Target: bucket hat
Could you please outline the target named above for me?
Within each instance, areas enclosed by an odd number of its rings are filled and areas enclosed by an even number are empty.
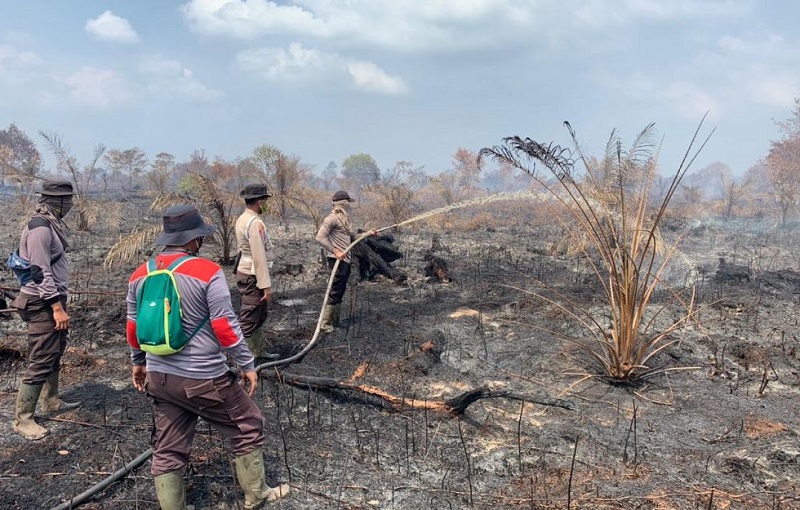
[[[71,181],[51,180],[45,180],[42,185],[42,189],[38,192],[40,195],[53,196],[70,196],[74,195],[73,187]]]
[[[347,192],[343,190],[338,190],[340,191],[335,192],[332,198],[333,203],[334,202],[342,200],[346,200],[349,202],[354,202],[355,200],[351,198]]]
[[[269,192],[267,186],[263,184],[248,184],[241,192],[240,190],[240,195],[246,200],[261,198],[268,198],[272,196]]]
[[[181,246],[196,238],[207,236],[214,232],[215,227],[204,222],[202,217],[194,206],[187,204],[183,204],[169,207],[163,212],[163,231],[156,239],[156,244],[168,246]]]

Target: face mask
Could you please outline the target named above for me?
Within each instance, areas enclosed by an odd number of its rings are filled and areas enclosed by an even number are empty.
[[[262,200],[264,201],[260,201],[259,210],[260,208],[260,214],[263,214],[267,212],[267,205],[266,200]]]
[[[57,197],[47,196],[42,202],[46,204],[58,219],[62,219],[70,212],[73,207],[73,201],[72,197]]]
[[[59,218],[62,219],[71,211],[73,207],[73,203],[71,199],[66,199],[61,202],[59,214]]]
[[[198,255],[201,248],[202,247],[204,238],[201,237],[194,240],[196,244],[196,249],[193,251],[189,251],[190,255],[196,256]]]

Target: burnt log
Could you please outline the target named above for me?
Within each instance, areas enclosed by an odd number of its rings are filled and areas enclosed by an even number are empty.
[[[350,252],[353,256],[354,261],[358,267],[358,273],[361,280],[372,280],[376,275],[380,274],[390,279],[396,283],[400,284],[406,281],[407,275],[403,272],[391,266],[390,262],[402,256],[400,252],[389,246],[385,240],[377,243],[379,244],[370,243],[369,238],[363,242],[357,244],[351,248]],[[381,254],[384,253],[390,260],[387,261]],[[380,250],[375,250],[372,246],[377,246]],[[391,235],[382,237],[391,239]]]
[[[719,261],[718,269],[715,275],[715,280],[719,282],[737,283],[750,281],[751,277],[750,269],[746,266],[729,263],[723,258],[720,256]]]
[[[395,261],[403,258],[403,254],[393,245],[394,241],[394,237],[390,235],[382,235],[384,236],[367,237],[364,242],[384,260],[385,262],[390,264]]]
[[[352,379],[338,379],[323,377],[299,375],[276,372],[267,372],[260,375],[277,382],[301,388],[328,391],[343,390],[379,398],[386,405],[392,410],[401,411],[411,408],[418,409],[425,409],[455,416],[462,416],[470,405],[482,399],[493,398],[508,398],[542,405],[558,407],[570,410],[575,408],[572,402],[554,398],[531,395],[525,395],[506,390],[493,390],[483,387],[467,391],[453,398],[444,400],[440,399],[429,399],[411,398],[395,395],[375,386],[357,383]]]
[[[429,252],[424,255],[424,259],[427,263],[423,270],[425,277],[442,283],[449,283],[451,280],[446,261],[440,257],[436,256]]]

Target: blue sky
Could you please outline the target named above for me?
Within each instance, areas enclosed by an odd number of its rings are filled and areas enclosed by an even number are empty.
[[[768,152],[770,140],[780,137],[773,121],[790,117],[794,97],[800,97],[800,2],[743,0],[305,0],[278,2],[259,0],[151,0],[83,1],[0,0],[0,127],[15,122],[46,152],[37,131],[58,132],[83,164],[97,142],[118,150],[139,146],[151,157],[164,150],[184,161],[195,148],[228,159],[249,155],[256,146],[267,142],[321,169],[354,153],[369,153],[383,170],[403,159],[434,173],[448,169],[458,147],[474,150],[499,143],[503,136],[518,135],[565,144],[568,140],[562,121],[569,120],[591,154],[601,152],[613,127],[628,141],[651,121],[664,140],[661,161],[665,171],[673,170],[703,114],[708,111],[707,127],[717,129],[695,169],[720,160],[740,174]]]

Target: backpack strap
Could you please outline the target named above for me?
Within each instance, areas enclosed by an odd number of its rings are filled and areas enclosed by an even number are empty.
[[[189,255],[185,255],[180,257],[171,263],[168,267],[164,268],[159,268],[156,261],[156,258],[152,258],[148,260],[147,265],[148,274],[152,273],[160,269],[165,269],[171,272],[184,262],[194,257],[195,256]]]
[[[209,318],[207,315],[203,320],[192,332],[188,337],[187,342],[193,338],[202,328],[208,321],[209,323]]]
[[[166,269],[172,272],[179,266],[188,260],[194,258],[194,256],[192,255],[187,255],[189,254],[182,256],[177,259],[170,264]]]
[[[50,222],[46,218],[39,216],[33,216],[28,223],[28,230],[32,230],[39,227],[50,227]]]
[[[51,228],[51,224],[50,221],[43,217],[39,216],[33,216],[29,221],[27,226],[29,231],[41,227],[46,227]],[[56,256],[50,260],[51,266],[60,260],[64,253],[61,253]]]

